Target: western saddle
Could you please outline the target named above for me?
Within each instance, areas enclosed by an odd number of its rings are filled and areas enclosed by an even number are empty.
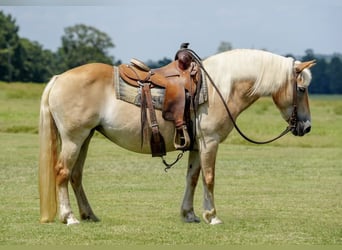
[[[146,109],[149,109],[150,121],[152,130],[152,134],[150,142],[151,146],[152,156],[161,156],[166,155],[165,143],[163,138],[159,131],[159,127],[157,121],[151,95],[150,89],[156,87],[165,88],[165,96],[162,111],[162,115],[165,120],[173,121],[175,126],[174,143],[174,147],[178,150],[186,150],[190,148],[192,143],[192,126],[190,116],[190,107],[198,88],[197,84],[201,81],[201,73],[199,65],[194,60],[192,55],[187,48],[187,44],[183,44],[180,50],[176,53],[175,60],[163,67],[155,69],[151,69],[142,62],[136,59],[131,59],[131,65],[123,64],[118,67],[120,76],[124,81],[131,85],[141,89],[141,106],[142,138],[146,137],[147,118]]]

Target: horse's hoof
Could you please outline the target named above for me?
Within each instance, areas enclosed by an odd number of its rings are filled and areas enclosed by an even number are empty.
[[[203,218],[205,221],[207,223],[211,225],[215,225],[224,223],[216,216],[216,211],[213,209],[209,211],[205,211],[203,214]]]
[[[80,223],[77,219],[73,218],[68,218],[67,221],[67,226],[76,225]]]
[[[193,216],[195,217],[192,217],[188,218],[190,217],[183,218],[183,221],[187,223],[200,223],[200,218],[197,216]]]
[[[96,215],[92,214],[88,215],[81,215],[81,219],[84,221],[86,221],[99,222],[100,220]]]
[[[183,221],[187,223],[198,223],[200,222],[200,218],[198,216],[197,217],[193,211],[191,211],[187,213],[183,213],[182,216]]]
[[[210,225],[214,225],[223,224],[223,223],[219,218],[215,217],[211,219]]]
[[[64,223],[68,226],[73,225],[79,224],[80,223],[72,213],[70,213],[67,217],[61,220]]]

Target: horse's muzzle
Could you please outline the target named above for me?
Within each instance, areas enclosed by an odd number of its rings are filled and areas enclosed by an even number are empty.
[[[291,130],[293,131],[291,131],[293,135],[298,136],[302,136],[310,132],[311,130],[311,123],[308,119],[307,121],[303,122],[305,121],[299,121],[298,120],[297,125],[296,127]]]

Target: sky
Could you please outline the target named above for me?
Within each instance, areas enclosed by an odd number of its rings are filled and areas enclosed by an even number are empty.
[[[190,42],[190,48],[196,51],[198,55],[204,58],[216,53],[221,41],[230,42],[234,48],[242,48],[265,49],[277,54],[283,54],[304,55],[307,49],[313,49],[315,54],[325,54],[342,53],[342,0],[242,0],[171,0],[167,1],[159,0],[54,0],[0,0],[0,9],[6,14],[10,14],[14,17],[19,28],[19,35],[41,44],[43,48],[55,51],[61,46],[61,38],[64,33],[64,28],[80,24],[92,26],[106,33],[112,40],[116,47],[108,52],[117,60],[128,62],[133,57],[144,61],[161,59],[165,57],[172,59],[182,42]]]

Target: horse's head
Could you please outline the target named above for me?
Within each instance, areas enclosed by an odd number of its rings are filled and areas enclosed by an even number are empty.
[[[288,122],[291,129],[292,133],[297,136],[302,136],[305,134],[310,132],[311,128],[311,118],[308,97],[308,87],[312,77],[309,68],[316,64],[314,60],[312,61],[304,62],[300,62],[296,61],[294,64],[294,68],[293,72],[295,72],[292,77],[284,87],[273,95],[273,99],[275,103],[281,112],[284,119]]]

